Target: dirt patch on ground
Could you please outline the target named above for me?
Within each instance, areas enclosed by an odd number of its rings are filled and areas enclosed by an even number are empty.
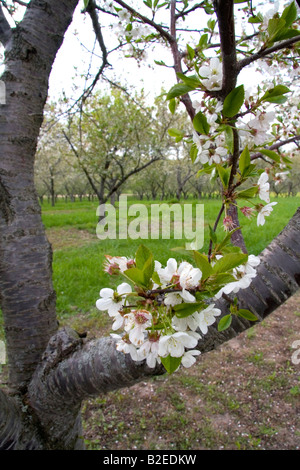
[[[85,245],[90,242],[98,241],[96,240],[95,235],[86,230],[80,230],[72,228],[66,228],[68,229],[60,228],[51,228],[47,230],[47,236],[52,246],[52,250],[58,250],[66,248],[79,247]]]
[[[300,365],[293,362],[295,351],[292,346],[295,340],[300,340],[300,292],[272,314],[269,318],[225,344],[219,349],[206,354],[190,369],[183,369],[169,377],[158,377],[86,402],[83,407],[84,425],[84,435],[89,449],[127,450],[131,449],[150,450],[160,449],[167,450],[227,449],[234,450],[274,449],[291,450],[300,449]]]

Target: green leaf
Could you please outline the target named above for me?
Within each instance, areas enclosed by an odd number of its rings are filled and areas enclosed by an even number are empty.
[[[254,176],[257,176],[256,165],[257,164],[250,164],[245,170],[243,175],[244,179],[246,177]]]
[[[154,259],[152,255],[146,262],[144,265],[142,272],[143,272],[145,280],[147,287],[149,284],[149,282],[154,272],[154,268],[155,264],[154,263]]]
[[[218,331],[224,331],[224,330],[229,328],[231,324],[232,320],[232,316],[233,315],[229,314],[224,316],[219,320],[218,325]]]
[[[145,264],[148,260],[150,258],[153,256],[151,251],[144,245],[143,244],[139,246],[136,252],[135,257],[136,266],[138,269],[143,270]]]
[[[190,46],[188,45],[190,44],[187,44],[187,48],[188,56],[190,60],[193,60],[195,56],[195,50]]]
[[[228,187],[231,171],[231,167],[227,168],[225,168],[221,165],[217,164],[219,165],[216,165],[218,172],[220,178],[224,188],[226,188]]]
[[[262,154],[267,156],[268,157],[272,160],[276,161],[278,163],[282,162],[281,161],[281,159],[277,152],[275,152],[271,150],[266,149],[262,149],[260,150],[259,150]]]
[[[141,277],[139,272],[134,273],[134,276],[138,275],[138,278],[143,284],[147,286],[154,271],[154,260],[152,252],[144,245],[140,245],[136,253],[135,257],[136,265],[136,269],[140,271],[143,276],[143,280]],[[130,268],[132,269],[125,271],[127,272],[135,268]]]
[[[155,270],[152,275],[152,278],[153,282],[159,285],[161,285],[161,282],[158,274]]]
[[[83,0],[84,6],[85,10],[86,9],[89,3],[89,0]]]
[[[212,284],[214,289],[218,288],[218,290],[225,285],[236,280],[234,276],[232,274],[224,273],[216,273],[212,278]]]
[[[196,265],[201,271],[202,273],[202,280],[206,280],[212,273],[213,271],[212,267],[207,258],[207,257],[197,251],[195,251],[193,252]]]
[[[178,78],[180,78],[183,82],[185,85],[189,86],[193,89],[197,88],[197,87],[201,86],[201,83],[199,79],[196,75],[187,76],[181,73],[177,73]]]
[[[134,267],[127,270],[125,270],[123,274],[129,279],[139,286],[143,287],[147,287],[145,277],[143,271],[142,271],[136,267]]]
[[[228,245],[231,241],[231,237],[233,233],[239,229],[239,227],[237,227],[227,233],[223,240],[218,244],[216,248],[218,251],[222,251],[226,245]],[[231,247],[235,249],[236,251],[238,248],[240,253],[240,248],[238,247]]]
[[[256,15],[258,16],[253,16],[248,19],[248,23],[254,24],[258,24],[263,22],[263,18],[261,14]]]
[[[252,312],[246,309],[239,309],[237,313],[237,315],[250,321],[257,321],[258,319]]]
[[[232,117],[236,115],[239,111],[244,101],[244,97],[245,95],[244,90],[244,86],[240,85],[230,92],[226,97],[224,101],[223,108],[223,115],[226,117]]]
[[[281,16],[281,18],[285,20],[285,26],[287,27],[291,26],[293,22],[297,19],[297,10],[294,0],[292,3],[285,8]]]
[[[174,312],[175,310],[175,315],[179,318],[184,318],[189,316],[196,312],[200,309],[201,311],[203,308],[203,303],[198,303],[192,302],[194,303],[184,303],[178,304],[173,307]]]
[[[260,101],[266,101],[268,102],[280,104],[286,101],[286,99],[283,95],[291,91],[290,90],[289,88],[283,85],[276,85],[275,87],[267,91],[260,99]]]
[[[228,254],[217,260],[214,266],[213,267],[213,272],[216,273],[225,273],[239,266],[247,261],[249,255],[245,254],[233,253],[232,254]]]
[[[198,149],[196,145],[197,144],[192,144],[190,151],[190,156],[192,163],[193,161],[193,164],[196,159],[198,155]]]
[[[241,154],[239,160],[239,167],[241,174],[241,176],[244,176],[245,172],[248,168],[251,162],[250,158],[250,154],[249,150],[247,145]]]
[[[201,36],[198,44],[198,48],[200,48],[201,49],[206,47],[208,42],[208,34],[206,33],[202,35]]]
[[[179,358],[168,355],[167,357],[161,357],[161,361],[163,365],[168,373],[169,374],[171,374],[177,370],[181,363],[181,357]]]
[[[182,140],[184,136],[184,132],[174,128],[170,128],[169,130],[168,128],[168,133],[171,137],[175,137],[176,138],[176,142],[178,142]]]
[[[216,233],[210,225],[209,224],[210,239],[211,239],[213,243],[217,243],[217,237]]]
[[[169,100],[176,97],[184,95],[189,92],[195,89],[195,88],[190,86],[183,83],[180,83],[173,86],[168,93],[166,99]]]
[[[171,98],[173,99],[169,100],[169,106],[168,104],[170,112],[173,114],[175,113],[176,105],[176,100],[175,98]]]
[[[283,40],[292,38],[300,35],[300,31],[299,30],[291,29],[284,29],[278,33],[274,39],[274,42],[281,41]]]
[[[193,125],[195,129],[195,130],[201,134],[208,135],[210,129],[210,125],[209,125],[206,117],[202,112],[198,112],[195,116],[193,120]]]
[[[256,186],[254,186],[236,193],[236,198],[239,199],[248,199],[252,198],[256,195],[258,191],[258,187]]]
[[[267,32],[268,30],[269,37],[269,41],[273,41],[276,36],[281,29],[285,27],[285,20],[281,18],[271,18],[268,23]]]
[[[225,127],[224,125],[225,141],[226,145],[230,153],[232,154],[234,150],[234,139],[233,130],[231,126],[227,125]]]

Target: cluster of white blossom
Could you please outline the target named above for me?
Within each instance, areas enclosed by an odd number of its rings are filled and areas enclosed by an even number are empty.
[[[222,80],[223,76],[222,69],[222,62],[216,57],[209,60],[208,65],[204,65],[200,67],[198,73],[200,77],[202,83],[206,89],[210,91],[214,91],[221,90],[222,86]]]
[[[273,140],[273,136],[269,133],[272,122],[274,122],[275,118],[275,112],[273,111],[265,112],[267,111],[257,111],[254,118],[245,123],[240,119],[238,121],[237,126],[239,130],[239,135],[241,140],[241,144],[245,147],[246,145],[250,148],[257,146],[263,145],[269,141]]]
[[[116,342],[117,350],[130,355],[134,361],[146,360],[147,365],[152,368],[161,363],[165,357],[178,358],[178,366],[189,367],[195,363],[196,356],[200,354],[197,345],[202,335],[206,335],[209,327],[216,321],[216,317],[220,316],[221,310],[215,307],[214,301],[220,298],[223,293],[230,294],[249,286],[256,273],[255,267],[259,265],[259,258],[250,254],[246,263],[234,269],[232,274],[235,280],[220,289],[210,303],[184,316],[176,316],[176,306],[181,304],[185,306],[198,302],[194,294],[199,291],[202,278],[202,273],[200,269],[185,261],[178,263],[174,258],[170,258],[164,267],[156,260],[154,264],[154,272],[159,283],[152,282],[152,295],[148,297],[139,305],[131,305],[134,294],[130,285],[126,282],[121,283],[115,290],[108,288],[101,289],[99,298],[96,303],[96,307],[101,311],[106,311],[113,321],[112,331],[121,330],[120,334],[112,333],[112,337]],[[111,274],[123,273],[135,265],[135,260],[116,256],[108,257],[105,266],[105,271]],[[223,258],[219,254],[216,259]],[[137,292],[141,296],[141,289]]]

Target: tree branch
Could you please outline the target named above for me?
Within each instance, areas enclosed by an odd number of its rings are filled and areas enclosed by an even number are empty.
[[[170,9],[170,29],[172,40],[173,41],[169,42],[173,56],[175,73],[183,73],[181,62],[182,56],[178,48],[176,37],[176,0],[171,0]],[[191,97],[187,94],[182,96],[181,97],[181,101],[184,105],[189,116],[192,121],[195,115],[195,110],[192,105]],[[179,82],[178,76],[177,79]]]
[[[239,61],[236,66],[238,73],[245,67],[259,59],[269,55],[280,50],[284,49],[291,48],[292,45],[300,41],[300,36],[296,36],[287,40],[279,42],[279,43],[271,47],[265,49],[263,48],[259,51],[251,56],[246,58]]]
[[[223,75],[222,89],[219,95],[224,99],[227,95],[227,94],[235,88],[237,76],[237,67],[235,31],[234,16],[234,4],[233,0],[215,0],[214,4],[215,6],[215,10],[218,20],[221,48]]]
[[[87,99],[97,83],[104,70],[109,64],[108,59],[107,61],[108,53],[104,41],[96,9],[96,5],[94,0],[90,0],[86,9],[86,11],[89,15],[91,19],[96,37],[102,53],[102,63],[92,83],[84,93],[83,96],[83,101]]]
[[[296,145],[296,141],[300,140],[300,135],[294,137],[292,137],[283,141],[280,141],[268,147],[267,146],[267,150],[276,150],[283,146],[288,144],[291,143],[295,143]],[[251,160],[254,160],[260,158],[264,158],[264,157],[259,151],[251,156]]]
[[[145,23],[151,26],[163,37],[171,44],[174,40],[172,36],[160,25],[156,23],[148,18],[144,16],[139,13],[133,8],[127,4],[122,0],[115,0],[116,4],[117,3],[128,11],[134,16],[138,18]]]
[[[84,343],[74,331],[64,328],[57,333],[51,340],[43,358],[34,375],[29,388],[29,402],[39,416],[42,423],[47,421],[48,414],[52,416],[51,424],[55,426],[55,420],[53,414],[58,416],[68,408],[68,412],[86,398],[131,385],[152,376],[165,373],[163,367],[159,365],[152,369],[147,366],[145,361],[138,362],[131,360],[130,355],[116,351],[115,341],[109,336]],[[263,320],[300,288],[300,245],[299,241],[300,219],[300,208],[294,216],[283,230],[260,255],[261,262],[257,269],[257,275],[253,280],[249,288],[240,290],[236,295],[240,308],[248,308],[256,315],[259,321]],[[253,326],[253,322],[234,316],[230,328],[221,332],[217,330],[217,325],[212,325],[206,335],[200,339],[197,348],[203,353],[208,352]],[[220,308],[222,313],[218,320],[228,313],[228,307],[231,300],[222,298],[216,302],[216,307]],[[57,353],[59,344],[61,352]]]

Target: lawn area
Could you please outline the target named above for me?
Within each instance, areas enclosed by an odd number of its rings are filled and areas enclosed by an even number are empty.
[[[119,283],[120,279],[112,278],[102,271],[105,254],[133,257],[138,246],[143,243],[151,249],[156,259],[164,263],[172,256],[179,260],[183,258],[183,253],[171,250],[184,245],[184,241],[176,239],[153,239],[153,233],[149,229],[148,238],[130,239],[119,239],[117,226],[117,239],[98,240],[96,232],[98,218],[96,214],[97,202],[84,202],[66,203],[60,201],[54,208],[44,202],[42,209],[43,221],[54,250],[53,270],[54,274],[54,285],[57,292],[57,307],[59,315],[69,314],[75,311],[90,312],[94,310],[94,306],[100,289],[113,281]],[[279,203],[274,207],[273,213],[267,218],[264,226],[257,227],[256,218],[248,219],[241,214],[240,221],[249,253],[259,254],[272,239],[281,231],[300,204],[300,197],[271,199]],[[200,251],[207,252],[209,240],[209,225],[213,225],[220,207],[220,200],[214,199],[199,201],[184,201],[180,204],[203,204],[204,212],[204,246]],[[149,215],[151,204],[161,204],[156,201],[142,201],[143,206]],[[224,237],[224,231],[220,223],[217,233],[219,241]],[[137,220],[138,214],[128,218],[128,223]],[[141,204],[140,201],[130,200],[128,204]],[[118,210],[116,206],[116,217],[118,222]],[[188,251],[185,259],[190,260]]]

